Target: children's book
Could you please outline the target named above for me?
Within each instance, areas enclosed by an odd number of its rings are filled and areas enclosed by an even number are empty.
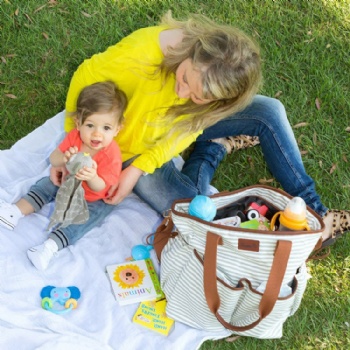
[[[159,299],[165,297],[161,289],[159,280],[152,261],[149,257],[148,259],[128,261],[123,263],[106,266],[106,270],[116,299],[120,305],[125,305],[139,302]]]
[[[159,333],[163,335],[167,336],[172,329],[174,324],[174,320],[166,316],[166,300],[164,297],[163,299],[152,301],[141,302],[136,312],[133,317],[133,322],[138,324],[144,327]]]

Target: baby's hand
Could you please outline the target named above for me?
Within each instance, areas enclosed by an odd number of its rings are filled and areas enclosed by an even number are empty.
[[[63,160],[66,164],[74,154],[78,153],[78,148],[76,146],[72,146],[74,147],[70,147],[67,151],[65,151]]]
[[[93,159],[92,163],[92,167],[90,168],[86,166],[85,166],[76,173],[76,176],[75,174],[76,179],[83,181],[90,181],[96,177],[97,175],[97,164]]]

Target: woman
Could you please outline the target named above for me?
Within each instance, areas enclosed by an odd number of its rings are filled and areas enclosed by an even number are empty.
[[[284,189],[293,196],[301,196],[312,209],[325,218],[326,227],[324,238],[329,244],[337,234],[350,229],[350,211],[329,211],[321,202],[312,178],[306,174],[297,144],[283,106],[278,100],[256,95],[261,82],[260,54],[257,45],[242,32],[229,26],[219,25],[201,16],[195,16],[184,22],[175,21],[169,12],[164,18],[160,26],[141,29],[128,36],[115,45],[83,62],[73,76],[67,97],[66,112],[73,112],[77,97],[82,88],[98,81],[112,80],[126,93],[129,102],[125,115],[125,128],[115,137],[122,151],[123,169],[119,184],[111,189],[106,203],[118,205],[132,190],[161,214],[169,208],[175,199],[193,197],[198,194],[207,194],[215,170],[226,153],[230,150],[228,137],[243,135],[258,136],[265,159],[271,172]],[[171,159],[196,140],[195,148],[181,171],[176,169]],[[74,126],[68,116],[65,125],[66,132]],[[107,209],[101,215],[101,219],[108,214]],[[53,181],[58,181],[53,173]]]

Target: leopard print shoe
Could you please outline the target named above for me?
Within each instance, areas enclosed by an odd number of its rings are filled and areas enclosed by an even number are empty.
[[[210,140],[210,142],[215,142],[223,145],[225,148],[228,154],[231,154],[233,150],[238,150],[258,145],[260,143],[259,138],[260,137],[254,136],[240,135],[240,136],[219,138]],[[182,152],[181,155],[184,160],[187,160],[192,152],[194,148],[194,143],[192,143],[189,147]]]
[[[242,135],[233,137],[235,136],[216,139],[211,140],[211,142],[215,142],[221,144],[225,147],[228,154],[231,154],[233,150],[234,151],[250,147],[254,147],[260,143],[259,138],[260,137],[255,136]]]
[[[332,217],[332,221],[331,225],[329,238],[325,239],[322,244],[322,248],[327,247],[335,243],[336,240],[341,236],[350,231],[350,211],[348,210],[337,210],[333,209],[335,210],[328,210],[323,219],[324,219],[325,222],[331,215]]]

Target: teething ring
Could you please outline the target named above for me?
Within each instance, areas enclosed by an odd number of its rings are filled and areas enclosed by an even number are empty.
[[[56,314],[65,314],[70,312],[71,310],[76,309],[78,304],[77,299],[79,299],[81,295],[80,290],[74,286],[65,287],[45,286],[41,291],[40,295],[42,298],[41,304],[42,308]]]
[[[73,308],[71,309],[76,309],[78,304],[77,301],[77,300],[71,298],[69,299],[65,302],[65,307],[66,309]]]
[[[46,298],[43,298],[41,304],[43,309],[49,310],[52,309],[53,305],[53,304],[52,300],[48,297],[44,297]]]

